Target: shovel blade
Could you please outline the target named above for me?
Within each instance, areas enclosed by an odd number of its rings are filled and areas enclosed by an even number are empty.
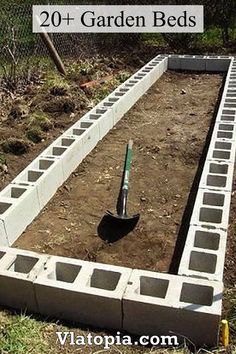
[[[98,227],[98,233],[101,238],[111,243],[117,241],[125,236],[134,229],[139,220],[141,214],[137,214],[130,217],[126,216],[122,216],[116,215],[112,213],[108,210],[102,219]]]

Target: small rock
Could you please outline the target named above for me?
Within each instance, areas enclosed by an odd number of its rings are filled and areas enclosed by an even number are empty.
[[[146,200],[146,198],[144,197],[140,197],[140,200],[143,202],[147,201]]]
[[[182,88],[181,93],[182,95],[188,93],[183,89]]]

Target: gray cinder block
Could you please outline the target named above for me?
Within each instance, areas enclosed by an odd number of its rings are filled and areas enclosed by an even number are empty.
[[[26,186],[18,184],[11,184],[1,191],[0,196],[0,219],[4,226],[2,233],[5,231],[8,244],[10,247],[19,236],[40,212],[40,208],[38,195],[36,187],[30,186]],[[3,240],[4,242],[4,235]]]
[[[199,189],[197,194],[193,211],[190,222],[190,225],[204,225],[204,227],[208,227],[220,229],[227,230],[228,226],[228,223],[230,207],[231,193],[226,191],[218,191],[203,189]]]
[[[227,191],[231,192],[232,188],[234,168],[234,164],[221,161],[214,161],[206,160],[202,173],[201,179],[199,184],[199,188]]]
[[[203,278],[216,281],[222,281],[223,279],[224,263],[226,248],[227,233],[228,232],[216,229],[215,230],[202,228],[203,227],[190,226],[187,236],[185,247],[182,255],[178,273],[180,275],[199,278]]]
[[[0,260],[0,302],[1,306],[7,306],[16,309],[27,310],[31,312],[38,312],[38,308],[35,296],[33,283],[39,272],[41,272],[49,256],[40,255],[36,253],[27,251],[10,248],[2,251],[6,253]],[[2,249],[0,249],[1,254]]]
[[[122,329],[122,298],[131,273],[131,269],[120,267],[72,259],[61,257],[52,257],[46,266],[46,270],[39,275],[34,284],[40,313],[49,316],[78,322],[97,327]]]
[[[123,329],[131,333],[141,335],[177,335],[180,344],[186,337],[197,345],[204,345],[213,346],[217,344],[218,338],[218,329],[221,313],[222,291],[223,286],[221,282],[213,282],[206,280],[196,279],[140,270],[134,270],[131,277],[124,296],[123,301],[124,320]]]
[[[40,209],[42,209],[56,192],[59,186],[64,182],[63,173],[61,158],[61,154],[65,152],[66,148],[52,144],[49,148],[48,148],[28,166],[11,182],[15,184],[33,186],[37,191],[39,199]]]

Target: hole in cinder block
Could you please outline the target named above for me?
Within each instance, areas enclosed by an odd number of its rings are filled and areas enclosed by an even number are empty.
[[[99,114],[105,114],[107,111],[107,109],[96,109],[96,113]]]
[[[226,96],[228,98],[232,98],[236,96],[236,94],[232,92],[233,93],[227,93]]]
[[[194,247],[212,250],[217,250],[219,249],[220,235],[216,233],[210,232],[200,231],[196,231],[195,236],[194,243]]]
[[[125,93],[129,91],[129,89],[127,88],[122,88],[121,87],[120,92],[124,92]],[[133,86],[133,85],[132,84],[132,86]]]
[[[110,102],[105,102],[103,103],[105,107],[106,106],[110,107],[114,105],[114,103]]]
[[[7,253],[5,252],[4,252],[0,251],[0,259]]]
[[[39,169],[43,170],[47,170],[54,162],[55,161],[42,159],[40,160],[39,161]]]
[[[94,269],[94,270],[91,277],[90,284],[91,287],[102,289],[111,291],[116,289],[118,283],[121,276],[121,274],[117,272],[104,270],[100,269]]]
[[[211,306],[213,302],[213,288],[209,286],[199,285],[187,283],[183,283],[181,291],[180,300],[180,302],[184,302],[198,305],[207,306]]]
[[[75,141],[75,139],[66,138],[62,138],[61,143],[62,146],[67,146],[67,147],[72,145]]]
[[[122,92],[117,92],[116,91],[115,96],[121,97],[126,93]]]
[[[119,99],[115,97],[111,98],[108,99],[109,102],[113,102],[114,103],[118,101]]]
[[[129,84],[128,82],[125,86],[130,88],[134,86],[134,84]]]
[[[169,281],[164,279],[159,279],[150,277],[142,276],[140,278],[140,295],[150,296],[155,297],[161,298],[165,298],[169,284]]]
[[[203,204],[205,204],[215,206],[223,206],[224,204],[225,196],[222,194],[212,193],[208,192],[203,194]]]
[[[209,175],[207,176],[207,180],[206,182],[207,186],[220,187],[224,187],[226,186],[227,178],[223,176]]]
[[[96,120],[100,118],[102,116],[98,114],[90,114],[89,117],[89,119],[94,120]]]
[[[220,164],[210,163],[209,171],[210,173],[221,174],[227,174],[228,172],[228,167],[230,167],[226,164]]]
[[[75,135],[79,136],[83,134],[86,130],[84,129],[73,129],[73,135]]]
[[[26,192],[26,189],[14,187],[13,186],[10,190],[10,197],[13,198],[18,198]]]
[[[60,262],[56,262],[54,271],[49,274],[48,277],[49,279],[59,281],[70,283],[73,283],[75,280],[81,269],[81,266],[77,265],[64,263]]]
[[[234,127],[233,125],[225,124],[219,124],[219,130],[228,131],[233,131]]]
[[[221,223],[222,221],[222,210],[218,209],[208,208],[203,207],[199,209],[201,210],[200,211],[199,220],[203,222],[216,223]]]
[[[234,116],[226,115],[222,115],[221,117],[221,121],[230,121],[230,122],[235,120],[235,117]]]
[[[217,133],[217,138],[223,138],[232,139],[233,135],[234,134],[230,132],[220,131]]]
[[[2,194],[5,197],[16,198],[16,199],[18,198],[25,193],[27,189],[23,188],[16,187],[13,187],[9,188],[6,192]]]
[[[138,80],[130,80],[129,83],[134,84],[138,83]]]
[[[192,251],[190,255],[189,268],[191,270],[208,273],[213,274],[215,273],[217,258],[217,256],[213,254],[201,252]]]
[[[213,158],[224,159],[228,160],[229,158],[230,160],[230,152],[223,151],[219,150],[214,150],[213,153]]]
[[[231,116],[234,115],[235,111],[232,111],[228,109],[223,109],[222,114],[226,114]]]
[[[215,145],[215,149],[226,150],[230,150],[232,146],[232,144],[227,142],[216,142]]]
[[[52,152],[53,155],[56,156],[60,156],[68,149],[61,147],[53,147]]]
[[[28,171],[28,179],[26,179],[30,182],[36,182],[43,174],[43,172],[35,171]]]
[[[236,103],[226,103],[225,102],[224,107],[229,108],[236,108]]]
[[[80,125],[81,128],[84,129],[82,128],[86,129],[92,126],[93,123],[85,122],[81,122]]]
[[[226,99],[225,102],[230,104],[233,103],[233,104],[236,103],[236,99]]]
[[[23,273],[25,274],[30,272],[38,261],[40,259],[36,258],[22,255],[17,255],[16,257],[7,270],[15,272]]]

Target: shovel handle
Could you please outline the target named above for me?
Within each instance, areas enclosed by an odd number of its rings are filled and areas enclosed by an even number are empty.
[[[121,217],[126,217],[127,215],[127,204],[128,192],[129,180],[129,176],[132,158],[132,150],[133,142],[134,141],[130,140],[127,146],[125,161],[123,178],[122,185],[122,186],[118,200],[117,207],[117,214]]]
[[[131,168],[132,154],[133,140],[129,140],[129,142],[127,146],[127,153],[126,157],[125,168],[124,179],[122,189],[124,189],[128,191],[129,180],[130,168]]]

